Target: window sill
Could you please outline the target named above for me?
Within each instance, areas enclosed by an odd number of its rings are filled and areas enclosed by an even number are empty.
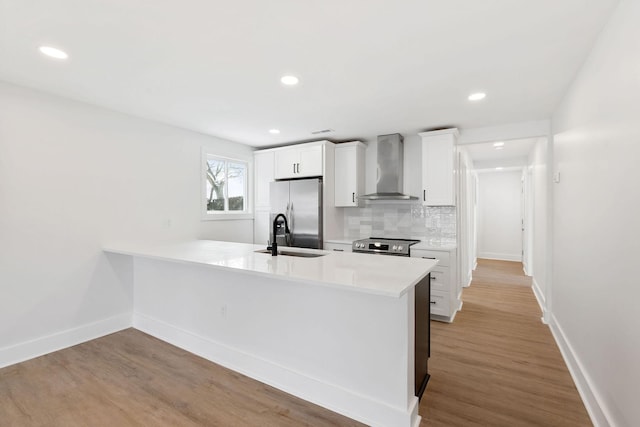
[[[202,221],[210,221],[231,220],[253,220],[254,218],[253,213],[217,213],[215,214],[203,214],[201,218]]]

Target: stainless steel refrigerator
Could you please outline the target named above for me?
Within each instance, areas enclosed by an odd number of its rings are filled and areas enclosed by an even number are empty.
[[[281,213],[286,216],[290,234],[285,236],[284,220],[279,219],[276,230],[276,239],[278,246],[286,246],[323,249],[322,210],[322,178],[312,178],[310,179],[303,179],[276,181],[270,184],[270,203],[271,207],[270,222],[270,238],[273,242],[273,221],[276,215]]]

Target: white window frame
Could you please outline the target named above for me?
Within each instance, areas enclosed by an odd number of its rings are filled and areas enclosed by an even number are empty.
[[[246,160],[219,155],[209,150],[202,148],[201,175],[201,189],[200,193],[201,205],[201,220],[225,220],[248,219],[253,219],[251,196],[251,162]],[[228,162],[244,164],[246,168],[246,172],[244,186],[244,211],[228,211],[228,195],[227,197],[228,186],[225,186],[225,211],[217,211],[209,212],[207,208],[207,163],[208,159],[213,159],[220,160],[225,162],[225,169]]]

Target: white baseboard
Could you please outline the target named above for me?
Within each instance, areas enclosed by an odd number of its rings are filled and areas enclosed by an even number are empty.
[[[49,335],[6,347],[0,349],[0,368],[15,364],[88,341],[125,329],[132,326],[132,317],[130,312],[97,321]]]
[[[522,255],[518,253],[518,254],[495,253],[489,252],[478,253],[478,258],[485,259],[497,260],[510,261],[522,262]]]
[[[613,419],[605,406],[590,377],[577,356],[560,325],[552,313],[549,325],[552,333],[566,363],[578,391],[586,408],[591,420],[595,427],[610,427],[615,425],[611,420]]]
[[[547,312],[546,307],[546,301],[545,297],[536,280],[535,277],[532,280],[532,287],[534,294],[542,312],[542,322],[547,323],[545,320]]]
[[[154,318],[134,312],[133,317],[133,327],[155,337],[213,362],[296,396],[371,426],[387,427],[392,426],[418,426],[421,418],[418,414],[418,399],[414,396],[408,408],[393,407],[346,389],[309,376],[260,357],[223,344],[185,330]]]
[[[471,273],[468,277],[467,283],[462,286],[463,288],[470,287],[471,284],[473,279],[472,275]]]

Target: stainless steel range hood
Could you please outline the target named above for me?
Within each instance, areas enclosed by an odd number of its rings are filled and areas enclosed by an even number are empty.
[[[419,198],[403,194],[403,136],[397,134],[381,135],[377,137],[377,192],[358,197],[361,200],[416,200]]]

